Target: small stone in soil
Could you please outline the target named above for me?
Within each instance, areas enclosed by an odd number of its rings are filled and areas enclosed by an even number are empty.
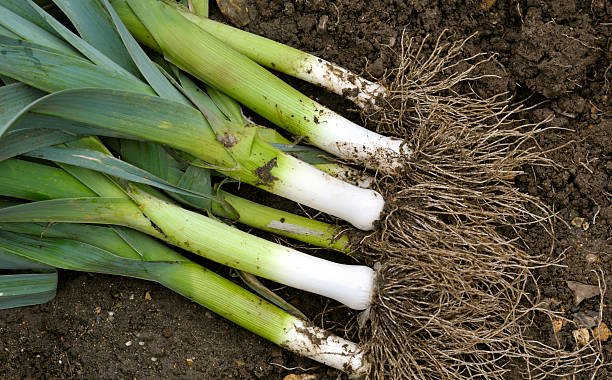
[[[598,286],[584,284],[576,281],[566,281],[568,287],[574,292],[575,298],[575,305],[579,304],[585,299],[591,298],[600,294],[600,290]]]
[[[587,262],[592,264],[593,263],[600,261],[599,257],[597,255],[590,253],[586,255],[586,260]]]
[[[572,219],[571,224],[576,227],[582,227],[585,220],[585,218],[580,217],[576,217]]]
[[[588,342],[590,338],[590,334],[588,329],[584,328],[580,328],[582,329],[577,329],[572,332],[577,344],[580,346],[585,346]]]
[[[598,338],[601,342],[603,342],[607,341],[612,333],[605,323],[603,321],[599,326],[594,328],[593,331],[593,335]]]

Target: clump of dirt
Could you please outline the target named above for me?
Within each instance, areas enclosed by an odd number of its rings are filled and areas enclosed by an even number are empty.
[[[532,126],[551,118],[533,138],[553,165],[547,166],[524,164],[523,173],[513,179],[521,190],[539,199],[554,211],[555,245],[544,229],[534,226],[520,230],[521,241],[528,253],[559,261],[559,265],[535,270],[537,283],[548,308],[558,312],[565,322],[555,325],[546,314],[537,314],[528,333],[551,346],[574,352],[582,348],[586,360],[608,360],[612,354],[612,339],[604,342],[593,341],[585,350],[576,341],[571,331],[582,328],[585,314],[612,326],[612,292],[575,304],[566,280],[611,288],[612,282],[612,94],[612,43],[610,37],[611,5],[602,1],[549,0],[487,1],[474,0],[432,1],[363,0],[330,2],[315,0],[280,1],[248,0],[250,22],[245,29],[310,52],[375,80],[387,76],[400,65],[402,37],[413,38],[414,45],[431,52],[443,30],[450,41],[460,41],[476,33],[464,46],[463,59],[482,53],[494,53],[494,58],[480,65],[474,75],[495,74],[466,84],[463,90],[472,90],[484,99],[507,90],[514,101],[523,101],[523,111],[518,115]],[[0,312],[0,376],[4,378],[44,377],[207,378],[280,379],[291,373],[310,373],[321,379],[337,379],[339,373],[280,349],[157,285],[130,279],[62,272],[57,299],[45,305]],[[279,293],[321,326],[341,335],[346,331],[349,339],[357,339],[356,330],[347,330],[357,316],[331,301],[282,288]],[[289,79],[291,84],[353,120],[362,122],[351,103],[314,87]],[[602,367],[595,374],[583,372],[575,378],[608,378],[610,367]],[[301,214],[298,205],[269,197],[270,203]],[[213,19],[223,19],[211,1]],[[534,286],[524,290],[536,294]],[[324,319],[319,312],[329,312]],[[148,291],[152,300],[144,299]]]
[[[555,98],[573,91],[579,90],[585,86],[589,69],[601,58],[603,51],[597,42],[601,37],[596,36],[593,29],[588,21],[584,16],[579,18],[572,26],[559,24],[554,18],[547,22],[543,20],[545,10],[531,6],[525,13],[523,24],[511,51],[513,56],[510,66],[513,75],[521,82],[525,83],[528,89],[535,93],[541,94],[547,98]],[[575,4],[571,4],[564,7],[564,11],[575,8]],[[564,13],[558,11],[558,5],[554,14]]]

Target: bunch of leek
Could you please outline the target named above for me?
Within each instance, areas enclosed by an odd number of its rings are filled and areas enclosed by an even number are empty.
[[[342,231],[339,226],[297,215],[260,204],[232,194],[227,191],[221,189],[221,182],[212,187],[211,171],[201,167],[181,163],[163,149],[151,149],[151,143],[136,142],[129,140],[120,140],[117,151],[125,161],[149,172],[141,172],[145,176],[154,175],[176,186],[208,194],[213,197],[212,199],[197,197],[181,197],[170,190],[167,194],[182,203],[210,213],[216,216],[233,220],[245,225],[301,241],[312,245],[336,250],[350,254],[354,249],[349,245],[348,231]],[[161,170],[160,166],[168,166],[167,171]],[[99,159],[110,159],[109,155]],[[82,164],[89,163],[83,158]],[[76,161],[72,155],[71,162]]]
[[[18,159],[9,159],[0,163],[0,195],[36,201],[31,203],[4,202],[0,212],[0,230],[38,235],[45,238],[25,237],[0,231],[2,251],[21,256],[54,267],[131,276],[157,281],[283,347],[331,366],[352,373],[360,374],[368,369],[360,349],[354,344],[332,335],[263,301],[224,279],[183,258],[155,240],[133,230],[69,224],[70,222],[125,225],[178,245],[217,261],[261,275],[278,271],[277,275],[299,277],[302,285],[311,278],[313,286],[321,290],[327,280],[331,293],[339,294],[343,285],[336,281],[340,278],[349,288],[359,273],[368,274],[369,268],[328,263],[270,243],[153,197],[151,193],[157,194],[153,189],[132,187],[129,195],[146,201],[140,203],[143,214],[114,181],[98,172],[76,166],[59,163],[64,169]],[[70,146],[96,146],[95,139],[91,138],[66,144]],[[345,300],[352,301],[360,286],[345,290]],[[300,267],[310,263],[330,265],[329,269]],[[68,238],[87,243],[83,244],[52,238]],[[35,224],[31,222],[61,222],[61,224]],[[21,275],[20,286],[30,286]],[[337,277],[342,270],[348,274],[346,278]],[[193,224],[193,229],[182,229]],[[147,213],[153,212],[157,214],[150,217]],[[274,255],[275,248],[281,255]],[[151,207],[145,203],[154,202]]]
[[[8,4],[0,9],[0,21],[4,35],[0,40],[3,58],[0,62],[0,74],[50,93],[47,97],[42,92],[31,91],[25,96],[18,94],[5,94],[12,107],[5,115],[5,123],[0,129],[0,136],[8,129],[43,128],[58,128],[58,119],[70,120],[70,127],[61,126],[64,132],[136,138],[163,143],[197,158],[226,175],[346,220],[361,229],[372,229],[374,223],[379,217],[384,204],[382,196],[374,191],[356,187],[336,179],[282,151],[263,140],[259,133],[259,128],[247,128],[242,124],[218,117],[210,108],[210,102],[185,80],[181,82],[183,93],[179,92],[148,59],[132,39],[118,19],[114,17],[114,24],[107,26],[119,42],[116,49],[123,50],[122,55],[133,56],[134,62],[131,66],[117,64],[118,59],[104,55],[101,50],[75,35],[29,0],[27,15],[46,28],[38,26],[16,12],[24,9]],[[56,2],[72,10],[77,9],[67,1]],[[116,16],[108,3],[108,16]],[[150,86],[139,79],[140,75],[144,76]],[[129,71],[135,64],[137,69]]]
[[[0,78],[9,85],[0,88],[3,107],[0,116],[0,195],[34,201],[0,208],[3,251],[55,267],[129,275],[158,281],[234,319],[238,323],[283,346],[343,370],[363,373],[367,368],[360,350],[352,343],[328,335],[305,322],[273,312],[258,311],[262,317],[249,324],[243,320],[253,311],[241,306],[242,314],[219,308],[220,300],[230,299],[227,288],[209,281],[200,269],[174,253],[129,253],[127,257],[102,242],[69,242],[66,237],[74,240],[108,236],[95,226],[79,226],[65,223],[113,224],[131,228],[226,265],[285,284],[334,298],[357,310],[369,308],[375,288],[374,271],[364,266],[334,264],[248,235],[218,221],[178,206],[171,198],[143,184],[156,186],[188,204],[210,201],[209,212],[239,220],[259,227],[282,231],[277,222],[293,226],[285,229],[286,235],[345,251],[348,241],[344,236],[337,239],[335,227],[250,204],[220,191],[203,193],[198,186],[189,186],[188,177],[210,169],[341,217],[362,228],[372,228],[384,204],[380,194],[351,186],[326,174],[323,170],[346,173],[342,166],[326,163],[317,169],[280,150],[288,141],[259,127],[246,124],[238,107],[212,88],[203,91],[179,71],[167,66],[167,71],[154,65],[131,38],[107,2],[54,0],[72,21],[82,37],[78,37],[30,0],[25,2],[9,1],[0,5]],[[169,157],[180,157],[160,177],[149,175],[113,157],[96,138],[81,138],[90,135],[146,140],[174,148]],[[43,240],[58,250],[36,253],[36,238],[18,234],[39,232],[49,226],[21,224],[35,222],[62,223],[51,227]],[[283,320],[283,332],[255,331],[265,319]],[[170,162],[163,147],[147,142],[142,143],[166,163]],[[211,288],[203,296],[178,280],[183,279]],[[154,241],[128,229],[113,227],[112,232],[133,236]],[[20,155],[48,160],[45,164],[12,157]],[[250,294],[242,303],[260,303]],[[114,139],[120,148],[134,143]],[[47,277],[47,300],[53,282]],[[82,252],[93,252],[92,262]],[[316,354],[307,353],[320,343]],[[148,266],[162,268],[158,274]],[[2,263],[19,261],[3,258]],[[70,236],[59,234],[70,230]]]

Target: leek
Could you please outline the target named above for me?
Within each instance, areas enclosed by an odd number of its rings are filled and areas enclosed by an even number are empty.
[[[189,166],[184,174],[177,166],[167,172],[168,182],[149,173],[131,166],[106,154],[93,149],[105,149],[91,140],[67,143],[65,147],[48,147],[28,152],[26,156],[52,160],[59,164],[74,165],[95,170],[127,180],[150,185],[165,190],[171,197],[189,205],[238,222],[256,228],[292,238],[321,247],[330,248],[349,253],[350,249],[347,235],[340,232],[338,227],[325,223],[278,210],[232,195],[220,189],[214,190],[208,183],[208,188],[185,188],[180,186],[187,186],[193,173],[210,172],[205,169]],[[129,149],[121,149],[123,157],[143,156],[153,162],[153,158],[145,156],[146,151],[140,147],[150,145],[129,142]],[[123,193],[114,191],[108,194],[109,189],[104,188],[104,195],[121,197]],[[166,155],[166,162],[174,166],[179,165]],[[89,171],[79,171],[82,177]],[[199,191],[193,194],[185,191]],[[203,203],[201,194],[206,196]],[[165,154],[163,150],[155,154]]]
[[[219,263],[290,286],[332,298],[354,309],[365,309],[369,307],[374,293],[374,271],[365,266],[339,264],[313,257],[248,234],[220,222],[162,200],[134,186],[130,186],[128,193],[131,201],[114,182],[99,173],[80,168],[67,168],[83,178],[88,175],[88,187],[83,190],[81,182],[64,170],[16,159],[11,159],[0,163],[0,195],[32,200],[39,199],[46,196],[48,200],[7,207],[0,211],[0,222],[71,222],[121,225],[132,228]],[[55,182],[61,182],[63,186],[41,195],[33,190],[45,183],[47,188]],[[37,177],[23,178],[22,173],[37,172]],[[51,193],[58,198],[50,199]],[[98,194],[90,189],[97,188]]]
[[[160,1],[148,0],[112,0],[118,14],[140,42],[159,49],[165,58],[180,68],[227,94],[257,113],[295,135],[306,137],[310,143],[321,149],[344,159],[355,161],[370,168],[393,174],[401,168],[403,158],[410,153],[402,140],[383,136],[368,130],[344,118],[297,91],[247,57],[236,51],[180,14],[176,7]],[[148,31],[154,42],[137,31],[143,28]]]
[[[291,238],[320,247],[333,249],[347,253],[351,252],[348,236],[340,232],[337,227],[318,221],[310,219],[262,205],[234,195],[224,191],[220,191],[219,195],[238,215],[237,222],[266,231]],[[225,208],[221,202],[212,202],[212,214],[234,220],[234,215]]]
[[[26,260],[65,269],[129,276],[157,282],[205,307],[227,319],[282,347],[353,375],[364,375],[368,369],[368,364],[361,349],[356,344],[322,330],[309,322],[293,316],[211,271],[183,257],[157,241],[142,234],[104,227],[64,224],[48,226],[31,223],[8,223],[0,226],[0,257],[11,257],[15,260]],[[1,292],[7,288],[0,279],[0,306],[5,295]],[[96,236],[105,236],[105,241],[91,239]]]
[[[0,310],[10,308],[41,304],[49,301],[55,297],[57,285],[57,273],[55,269],[46,265],[24,258],[8,254],[0,247]],[[1,203],[0,207],[4,207]]]
[[[387,96],[387,90],[384,86],[361,77],[340,66],[300,50],[210,19],[205,15],[193,13],[177,4],[177,8],[181,15],[232,48],[243,54],[261,65],[319,86],[350,100],[362,108],[377,107],[376,102],[378,98]],[[132,33],[138,36],[139,40],[156,50],[160,50],[154,39],[137,18],[125,15],[124,21]],[[118,8],[127,6],[126,0],[113,0],[114,6]]]

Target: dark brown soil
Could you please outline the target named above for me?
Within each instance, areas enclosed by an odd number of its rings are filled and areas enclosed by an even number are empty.
[[[540,197],[558,213],[559,220],[554,224],[558,243],[550,253],[551,238],[535,228],[524,237],[531,251],[563,258],[560,266],[537,271],[543,296],[553,299],[570,320],[600,309],[597,296],[576,306],[566,280],[598,285],[598,279],[612,289],[612,23],[612,4],[603,0],[443,1],[351,0],[331,1],[313,0],[249,0],[250,22],[245,29],[316,54],[353,70],[377,78],[393,67],[402,31],[412,37],[438,36],[445,28],[450,39],[461,39],[478,32],[466,46],[466,54],[489,52],[497,56],[481,70],[499,76],[474,83],[478,92],[485,96],[504,90],[535,107],[522,116],[535,123],[553,115],[553,129],[538,136],[543,149],[557,149],[547,154],[556,167],[528,167],[516,183],[524,190]],[[200,378],[279,379],[290,373],[314,373],[321,379],[336,379],[339,373],[286,352],[157,285],[137,280],[62,271],[57,298],[45,305],[0,312],[0,378],[26,378]],[[283,291],[297,307],[321,324],[319,310],[338,306],[318,297]],[[349,103],[310,86],[291,81],[296,86],[353,119],[359,120]],[[556,344],[550,319],[535,320],[538,337],[549,344]],[[556,335],[567,350],[574,347],[571,322]],[[604,297],[603,322],[612,327],[612,290]],[[354,316],[340,309],[332,319],[344,323]],[[612,375],[611,369],[601,369],[594,378],[605,379]],[[603,344],[604,355],[612,356],[612,338]],[[343,333],[343,325],[326,323],[325,327]],[[214,9],[215,18],[223,17]]]

